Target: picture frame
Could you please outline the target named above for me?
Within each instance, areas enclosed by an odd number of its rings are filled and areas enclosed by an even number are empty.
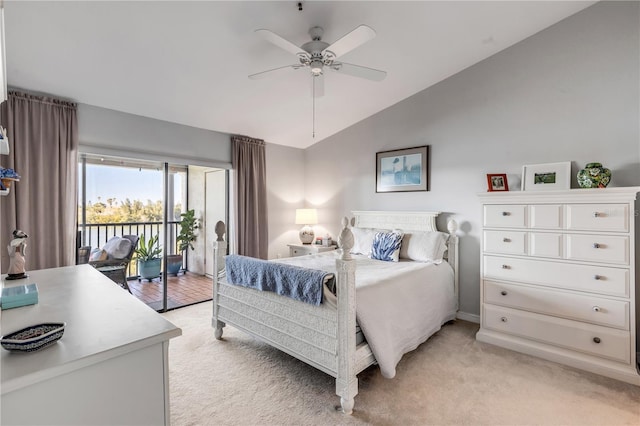
[[[506,174],[487,174],[487,183],[489,192],[498,191],[509,191],[508,183]]]
[[[429,146],[419,146],[417,147],[407,148],[388,151],[376,152],[376,193],[389,192],[429,191],[428,179],[429,175],[428,171],[429,161]]]
[[[561,190],[566,190],[570,189],[571,179],[571,161],[566,162],[548,163],[543,164],[523,165],[522,182],[521,187],[522,191],[538,191]]]

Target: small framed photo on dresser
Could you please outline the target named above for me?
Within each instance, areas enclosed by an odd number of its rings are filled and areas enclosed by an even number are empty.
[[[509,191],[507,178],[507,174],[487,174],[487,178],[488,190],[489,192],[498,191]]]

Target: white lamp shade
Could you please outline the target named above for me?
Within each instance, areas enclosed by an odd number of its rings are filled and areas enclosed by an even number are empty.
[[[298,225],[314,225],[318,223],[317,217],[317,213],[316,209],[296,209],[295,224]]]

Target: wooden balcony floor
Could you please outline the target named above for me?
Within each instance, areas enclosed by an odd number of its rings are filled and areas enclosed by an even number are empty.
[[[173,309],[179,307],[212,299],[212,279],[208,277],[187,272],[187,273],[176,276],[167,276],[167,309]],[[155,279],[149,282],[146,280],[139,281],[135,279],[127,281],[132,294],[149,306],[156,310],[161,310],[163,301],[163,282],[159,279]]]

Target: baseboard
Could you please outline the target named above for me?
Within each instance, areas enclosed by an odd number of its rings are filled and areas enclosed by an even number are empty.
[[[480,322],[480,316],[475,314],[465,313],[467,312],[458,311],[455,318],[459,319],[479,324]]]

